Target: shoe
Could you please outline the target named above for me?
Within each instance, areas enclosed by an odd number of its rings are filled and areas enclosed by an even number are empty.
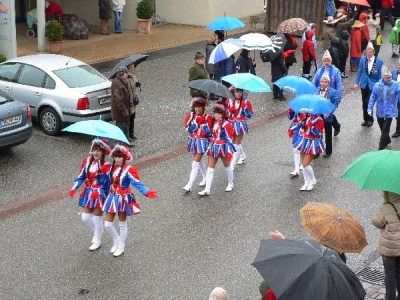
[[[201,196],[208,196],[211,194],[209,193],[211,192],[204,190],[197,193]]]
[[[186,192],[190,192],[191,191],[191,187],[187,185],[183,187],[183,190]]]
[[[117,249],[113,254],[114,257],[117,257],[123,254],[124,252],[124,245],[119,245]]]
[[[228,184],[228,185],[225,190],[227,192],[229,192],[233,190],[234,185],[232,184]]]
[[[113,253],[118,249],[119,243],[115,243],[115,241],[111,249],[110,250],[111,253]]]
[[[395,132],[392,136],[391,134],[391,137],[396,138],[400,136],[400,133],[399,132]]]
[[[97,250],[101,245],[101,242],[94,242],[89,248],[90,252],[91,251]]]
[[[367,126],[368,122],[367,121],[363,121],[361,124],[361,126]]]
[[[246,158],[244,158],[240,157],[236,164],[239,165],[243,164]]]
[[[393,53],[391,57],[394,58],[399,58],[399,55],[394,53]]]
[[[133,135],[128,136],[131,138],[129,139],[133,141],[137,140],[137,137]]]
[[[373,124],[373,122],[372,121],[368,121],[366,125],[367,127],[371,127]]]
[[[299,189],[302,191],[306,191],[308,187],[309,183],[310,182],[305,182],[304,185]]]
[[[334,129],[334,136],[335,136],[339,135],[341,127],[340,123],[338,127]]]
[[[282,97],[279,97],[280,102],[281,101],[285,101],[287,98],[284,96],[280,96]]]
[[[204,178],[199,184],[200,187],[204,187],[206,184],[206,179]]]
[[[331,156],[331,154],[325,153],[322,155],[324,158],[327,158]]]
[[[278,100],[280,98],[277,96],[275,97],[274,95],[273,100]]]
[[[344,72],[341,73],[341,78],[348,78],[348,75]]]
[[[290,178],[298,177],[300,175],[299,171],[294,170],[294,171],[289,174]]]
[[[316,185],[317,181],[316,180],[314,181],[310,181],[308,185],[306,190],[309,191],[313,190],[314,186]]]
[[[314,159],[315,159],[319,158],[320,154],[319,153],[314,155]]]

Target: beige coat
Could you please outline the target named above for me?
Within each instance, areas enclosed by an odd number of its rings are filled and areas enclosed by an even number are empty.
[[[377,228],[381,229],[381,235],[379,241],[378,251],[382,254],[386,256],[392,257],[396,257],[400,256],[400,222],[398,217],[396,214],[394,208],[387,202],[389,201],[394,204],[398,211],[400,212],[400,195],[394,193],[388,192],[384,192],[384,203],[381,207],[375,214],[372,219],[371,223]]]
[[[130,96],[130,114],[132,115],[136,110],[136,106],[134,105],[134,101],[133,99],[136,94],[136,84],[137,80],[135,76],[133,75],[129,75],[127,81],[127,85]]]
[[[377,35],[377,28],[380,24],[380,17],[377,17],[375,21],[372,17],[367,20],[367,25],[369,30],[370,40],[375,40]]]

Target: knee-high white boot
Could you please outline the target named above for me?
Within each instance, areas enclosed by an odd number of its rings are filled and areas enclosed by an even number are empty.
[[[202,159],[199,163],[199,168],[203,178],[202,177],[202,181],[198,185],[202,187],[205,186],[206,182],[206,178],[207,172],[206,167]]]
[[[313,169],[310,164],[307,167],[303,169],[303,175],[305,170],[308,175],[309,179],[309,183],[307,189],[309,191],[311,191],[314,187],[317,182],[317,181],[314,175]]]
[[[244,161],[247,157],[245,153],[241,144],[239,144],[238,147],[239,156],[239,160],[237,162],[238,165],[243,164]]]
[[[231,166],[229,166],[225,168],[227,174],[228,180],[228,184],[225,190],[225,191],[229,192],[233,190],[234,185],[233,182],[234,176],[233,171]]]
[[[114,243],[110,251],[112,253],[114,253],[117,249],[119,244],[119,240],[120,238],[114,226],[113,222],[105,221],[105,228],[112,238],[114,242]]]
[[[88,249],[92,251],[97,249],[100,247],[102,238],[103,230],[102,216],[97,216],[93,215],[93,218],[95,226],[93,241],[93,244]]]
[[[199,169],[199,162],[193,161],[192,163],[192,167],[189,180],[187,184],[182,188],[189,193],[195,180],[197,176]]]
[[[299,176],[300,172],[300,164],[301,160],[300,155],[300,151],[295,148],[293,148],[293,155],[295,170],[290,173],[290,177],[295,177]]]
[[[233,170],[234,168],[234,167],[238,159],[239,155],[239,145],[237,144],[233,144],[233,146],[234,146],[236,150],[233,154],[233,156],[231,160],[231,163],[230,163],[232,167]]]
[[[127,225],[127,221],[119,221],[119,225],[120,235],[119,244],[117,249],[113,254],[115,257],[120,256],[123,252],[124,254],[124,250],[127,234],[128,230]]]
[[[213,179],[214,173],[214,168],[212,168],[208,167],[207,169],[206,182],[205,189],[202,191],[198,193],[198,194],[202,196],[209,195],[210,195],[210,191]]]
[[[300,190],[302,191],[306,191],[308,187],[310,179],[309,176],[308,171],[307,173],[306,168],[307,167],[303,168],[303,172],[304,184],[301,188]]]

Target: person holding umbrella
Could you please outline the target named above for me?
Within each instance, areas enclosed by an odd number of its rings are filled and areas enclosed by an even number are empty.
[[[194,59],[195,61],[193,65],[189,70],[189,77],[188,82],[195,80],[200,79],[208,79],[208,75],[206,70],[205,67],[205,59],[204,55],[200,52],[196,52]],[[190,88],[190,93],[191,97],[194,97],[197,93],[197,95],[202,93],[202,91],[192,88]]]
[[[158,197],[156,190],[149,190],[141,181],[137,169],[133,166],[126,163],[132,160],[132,155],[128,147],[123,143],[117,141],[110,154],[113,159],[113,163],[108,165],[103,166],[101,172],[109,178],[110,186],[110,191],[103,206],[103,210],[106,214],[105,219],[105,228],[112,238],[114,242],[110,252],[116,257],[124,253],[125,244],[128,230],[127,225],[127,216],[139,213],[140,208],[130,187],[131,184],[141,193],[152,200]],[[113,222],[116,214],[118,214],[119,222],[119,235],[114,226]]]
[[[137,139],[135,135],[134,134],[134,122],[136,114],[136,107],[138,104],[138,98],[137,91],[138,87],[141,91],[141,84],[136,78],[134,74],[135,72],[135,64],[133,63],[127,66],[128,72],[127,84],[129,92],[130,98],[130,107],[129,111],[130,115],[129,120],[129,138],[133,141]]]
[[[84,182],[85,186],[84,190],[80,193],[78,205],[82,207],[82,219],[94,233],[92,244],[89,248],[90,252],[98,249],[101,245],[103,231],[102,214],[103,214],[102,209],[104,202],[108,193],[109,187],[108,181],[106,179],[101,173],[101,168],[104,166],[110,166],[110,163],[105,161],[105,156],[110,154],[109,140],[104,138],[95,138],[92,142],[90,150],[91,155],[83,160],[81,165],[79,174],[69,192],[70,197],[74,197],[76,191]]]
[[[282,51],[277,50],[275,50],[280,52],[276,58],[272,60],[271,61],[271,79],[272,83],[287,75],[288,71],[288,69],[286,68]],[[273,84],[273,98],[274,100],[278,99],[285,102],[286,98],[282,89],[277,86],[277,85]]]
[[[192,111],[186,115],[185,122],[185,126],[186,130],[189,134],[187,150],[193,155],[192,167],[189,180],[187,184],[183,188],[184,191],[189,193],[200,169],[203,179],[198,185],[202,187],[206,185],[206,168],[202,159],[208,148],[209,142],[203,127],[204,124],[211,128],[212,117],[206,114],[205,109],[207,105],[206,99],[200,96],[192,98]]]
[[[225,191],[229,192],[232,191],[234,186],[233,181],[233,171],[230,164],[234,152],[236,151],[232,143],[232,141],[234,134],[234,129],[231,123],[226,118],[226,110],[223,104],[215,104],[213,111],[214,113],[211,128],[203,124],[203,129],[210,138],[211,138],[209,146],[207,150],[208,160],[208,164],[205,189],[197,194],[201,196],[206,196],[210,195],[210,191],[214,175],[214,170],[219,158],[221,158],[227,174],[228,180],[228,184]]]

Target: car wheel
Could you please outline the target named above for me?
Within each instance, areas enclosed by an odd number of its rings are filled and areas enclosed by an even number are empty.
[[[61,120],[59,116],[56,111],[52,108],[45,108],[40,114],[40,125],[42,129],[46,134],[51,135],[56,135],[60,132],[61,128]]]

